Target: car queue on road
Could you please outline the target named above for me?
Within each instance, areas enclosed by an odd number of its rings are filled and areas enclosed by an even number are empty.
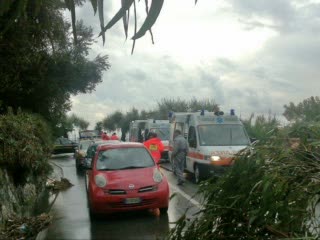
[[[170,113],[169,118],[170,124],[164,124],[164,120],[161,120],[161,128],[157,129],[147,128],[147,121],[139,120],[139,124],[131,124],[130,135],[129,139],[134,139],[132,133],[137,133],[136,142],[125,142],[110,139],[117,139],[113,133],[113,138],[107,136],[105,132],[99,135],[89,131],[85,131],[85,136],[81,138],[74,154],[77,170],[85,170],[86,188],[89,211],[91,217],[103,214],[118,212],[159,208],[161,213],[165,213],[169,205],[169,186],[166,177],[161,173],[159,157],[164,150],[161,139],[156,138],[159,131],[163,132],[168,131],[169,158],[174,174],[177,167],[181,168],[179,172],[184,171],[194,174],[196,183],[212,175],[223,174],[224,170],[233,165],[233,159],[237,152],[250,145],[250,141],[241,121],[235,115],[233,110],[225,117],[221,111],[217,113],[202,111],[194,113]],[[179,132],[185,143],[182,148],[180,143],[175,140],[175,132]],[[183,185],[184,179],[178,174],[178,185]],[[139,141],[139,134],[144,134],[144,144]],[[180,150],[184,152],[182,160],[177,157]],[[148,121],[155,125],[156,121]],[[146,131],[151,138],[147,137]]]

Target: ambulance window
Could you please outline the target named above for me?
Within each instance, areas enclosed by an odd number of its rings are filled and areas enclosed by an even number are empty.
[[[135,127],[134,127],[130,129],[130,141],[134,142],[138,141],[138,129]]]
[[[183,134],[184,130],[183,132],[184,123],[177,123],[179,122],[175,123],[175,130],[180,130]]]
[[[142,142],[140,143],[144,142],[144,130],[140,128],[138,130],[138,142]]]
[[[189,129],[188,138],[189,146],[193,148],[196,148],[197,146],[197,141],[195,127],[191,126]]]

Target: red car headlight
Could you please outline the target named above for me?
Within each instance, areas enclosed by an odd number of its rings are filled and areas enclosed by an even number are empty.
[[[107,184],[107,180],[104,175],[98,174],[95,176],[95,183],[98,187],[102,188],[106,186]]]
[[[155,167],[153,174],[153,180],[157,183],[158,183],[162,182],[163,178],[163,176],[161,172],[156,168]]]

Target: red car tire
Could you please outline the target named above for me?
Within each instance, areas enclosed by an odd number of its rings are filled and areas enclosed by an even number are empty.
[[[169,207],[163,207],[165,208],[161,208],[159,209],[161,214],[167,214],[168,208]]]

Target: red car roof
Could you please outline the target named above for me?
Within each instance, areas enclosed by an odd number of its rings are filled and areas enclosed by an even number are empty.
[[[99,145],[97,150],[101,151],[106,150],[112,148],[134,148],[132,147],[144,148],[144,145],[141,143],[133,142],[129,142],[111,141],[105,141],[105,143]]]

